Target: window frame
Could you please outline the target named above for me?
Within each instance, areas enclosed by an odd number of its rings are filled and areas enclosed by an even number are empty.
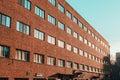
[[[66,16],[70,19],[72,19],[72,15],[67,9],[66,14]]]
[[[58,21],[58,28],[62,30],[65,30],[65,24],[60,21]]]
[[[65,13],[65,8],[63,6],[63,4],[62,6],[59,2],[58,5],[58,10],[63,13]]]
[[[58,66],[61,67],[65,67],[65,60],[59,59],[58,62]]]
[[[48,2],[52,4],[54,6],[56,6],[56,0],[48,0]],[[53,1],[54,1],[54,2],[53,3]]]
[[[34,53],[34,60],[33,60],[35,63],[44,64],[44,55],[42,54]]]
[[[34,30],[34,37],[40,40],[44,41],[45,39],[45,33],[39,30],[35,29]]]
[[[2,45],[0,45],[0,57],[2,57],[9,58],[10,56],[10,47]]]
[[[0,13],[0,25],[5,26],[5,27],[10,28],[11,27],[11,17],[7,15]],[[10,19],[8,20],[8,19]],[[9,21],[9,22],[8,22]]]
[[[48,35],[47,40],[47,42],[53,45],[56,45],[56,38],[52,36]]]
[[[30,52],[28,51],[23,50],[19,49],[16,49],[15,59],[17,60],[29,62],[30,60]]]
[[[35,14],[42,18],[43,19],[45,19],[45,10],[44,10],[37,6],[35,6]]]
[[[49,14],[48,15],[48,22],[54,25],[56,25],[56,18]]]
[[[58,40],[58,47],[63,48],[65,48],[65,42],[61,40]]]
[[[66,30],[68,34],[72,35],[72,29],[68,27],[67,28]]]
[[[48,56],[47,59],[47,64],[50,65],[55,66],[56,64],[56,58]]]
[[[31,1],[29,0],[18,0],[18,4],[22,6],[26,9],[30,11],[31,9]]]
[[[17,21],[16,24],[16,30],[19,32],[23,33],[27,35],[30,35],[30,26],[20,21]]]

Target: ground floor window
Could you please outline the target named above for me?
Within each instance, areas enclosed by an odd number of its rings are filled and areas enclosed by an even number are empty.
[[[13,80],[30,80],[27,78],[16,78]]]
[[[0,80],[8,80],[8,78],[0,78]]]
[[[32,80],[45,80],[47,79],[41,78],[35,78]]]

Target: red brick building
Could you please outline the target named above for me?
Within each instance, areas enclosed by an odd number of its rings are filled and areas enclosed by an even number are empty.
[[[0,0],[0,80],[57,80],[73,80],[71,79],[78,80],[87,80],[101,78],[105,75],[104,65],[107,65],[107,62],[103,60],[105,56],[109,55],[109,44],[91,25],[82,17],[64,0]]]

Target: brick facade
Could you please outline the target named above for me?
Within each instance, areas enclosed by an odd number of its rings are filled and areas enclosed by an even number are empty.
[[[2,78],[8,78],[9,80],[13,80],[16,78],[26,78],[25,80],[30,79],[28,80],[33,80],[33,78],[38,78],[51,79],[52,78],[56,79],[60,78],[64,80],[70,80],[70,75],[71,77],[82,79],[82,78],[87,79],[89,79],[95,76],[96,77],[101,75],[102,77],[104,74],[102,70],[104,70],[103,58],[104,60],[105,55],[109,55],[109,44],[92,26],[74,10],[66,1],[62,0],[56,0],[56,6],[54,6],[47,0],[30,0],[31,2],[31,10],[28,10],[22,6],[18,4],[18,0],[0,0],[0,13],[9,16],[11,19],[10,29],[5,26],[0,24],[0,45],[3,46],[8,46],[10,49],[10,54],[9,58],[1,57],[0,58],[0,78],[3,80]],[[16,51],[16,49],[18,49],[30,52],[30,60],[28,61],[23,61],[15,59]],[[23,34],[23,33],[16,30],[16,22],[18,21],[22,22],[30,26],[30,35]],[[93,59],[80,55],[80,50],[77,54],[73,52],[73,47],[77,47],[79,50],[81,49],[85,52],[92,55],[97,56],[95,57],[99,59],[97,60]],[[44,64],[35,63],[34,60],[34,53],[36,53],[44,55]],[[43,41],[38,39],[34,37],[34,29],[40,30],[40,31],[44,32],[45,36]],[[35,6],[37,6],[43,10],[45,11],[45,17],[44,19],[35,14]],[[82,22],[84,26],[82,27],[86,26],[88,30],[92,31],[91,32],[90,34],[87,32],[77,24],[76,25],[73,21],[73,17],[77,17],[78,21]],[[100,51],[95,48],[94,49],[88,45],[88,41],[86,45],[85,43],[80,41],[79,38],[80,35],[86,39],[100,49]],[[48,55],[50,57],[54,57],[56,61],[55,60],[56,64],[54,66],[50,65],[47,64],[47,59]],[[80,70],[80,64],[86,65],[96,69],[96,71],[84,70]],[[51,24],[48,20],[48,13],[56,19],[56,25]],[[48,43],[48,35],[55,37],[56,40],[55,45]],[[58,21],[59,21],[65,24],[65,30],[62,30],[58,28]],[[58,40],[60,40],[64,41],[66,47],[62,48],[58,47]],[[65,61],[65,66],[63,67],[59,67],[58,64],[58,60],[61,59]],[[61,4],[65,9],[65,13],[62,13],[62,12],[58,10],[58,4]],[[72,15],[72,19],[69,19],[66,15],[66,11],[69,11]],[[72,45],[72,51],[68,51],[67,48],[66,44],[68,44]],[[72,35],[71,35],[66,32],[67,28],[68,27],[72,29]],[[72,68],[68,68],[67,65],[67,61],[71,61],[72,63]],[[73,32],[77,32],[79,36],[78,37],[77,39],[73,37]],[[74,63],[78,63],[79,64],[79,68],[78,69],[74,69]],[[74,73],[78,73],[77,72],[81,73],[75,77]],[[92,37],[92,33],[94,33],[94,37]],[[94,38],[97,36],[97,39]],[[98,39],[99,37],[100,41]],[[15,79],[18,80],[20,79]]]

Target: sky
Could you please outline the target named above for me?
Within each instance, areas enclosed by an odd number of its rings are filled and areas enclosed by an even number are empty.
[[[65,0],[83,17],[95,30],[96,30],[109,42],[110,46],[110,54],[115,57],[115,53],[118,52],[120,52],[120,0]]]

